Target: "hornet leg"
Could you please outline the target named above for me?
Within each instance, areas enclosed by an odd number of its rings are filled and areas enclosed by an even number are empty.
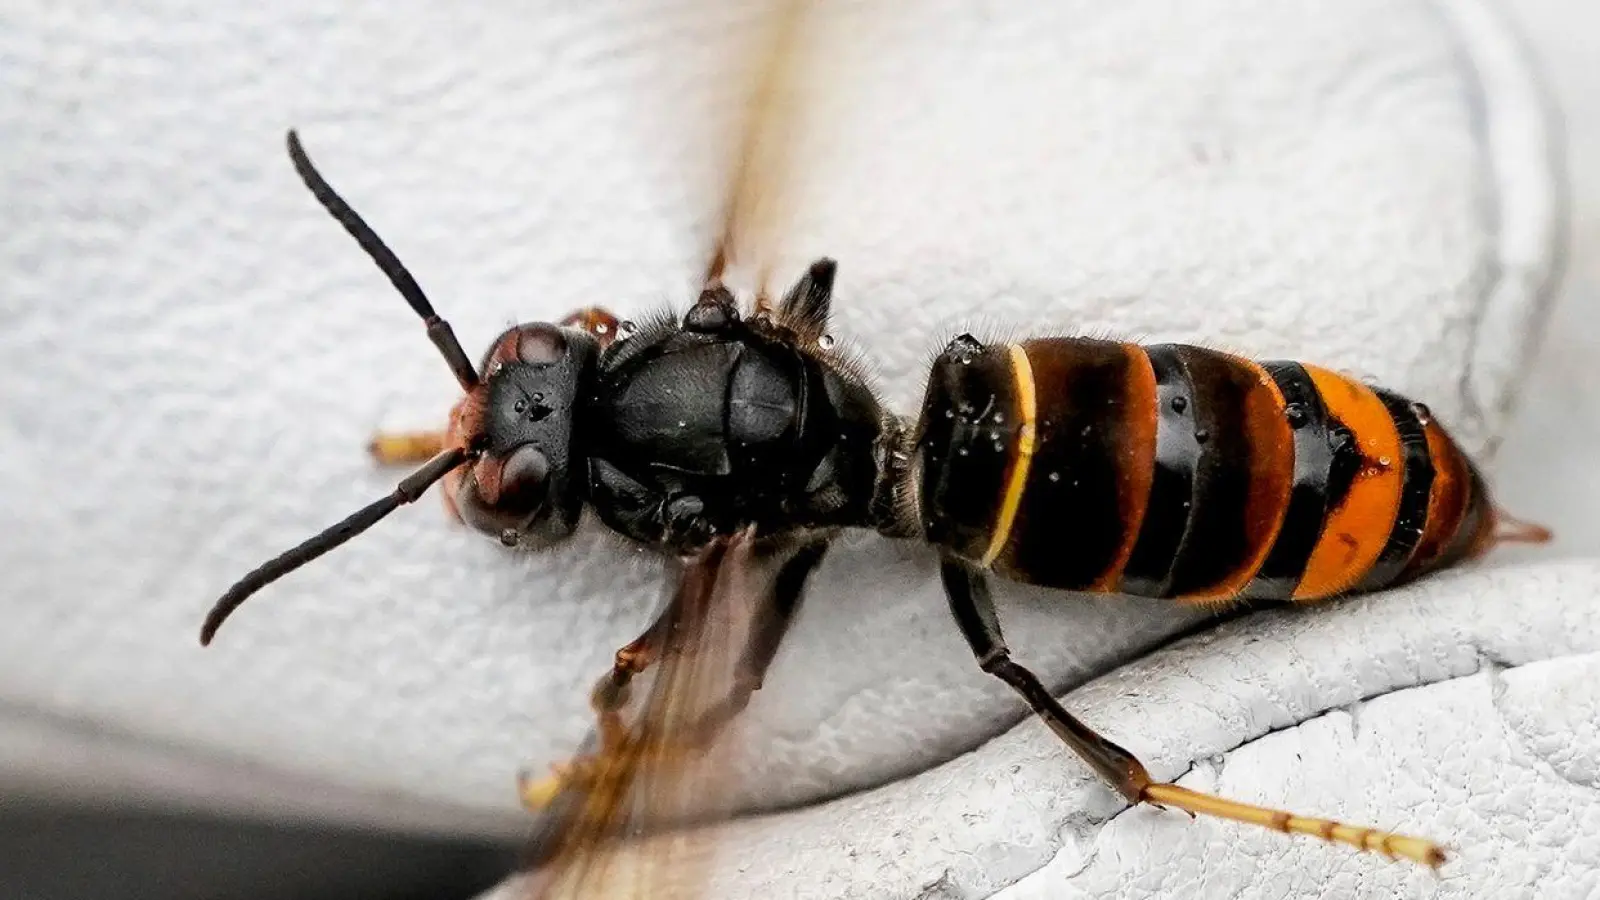
[[[377,432],[368,443],[368,452],[378,464],[386,466],[412,465],[430,458],[443,450],[446,433],[442,431],[400,432]]]
[[[623,746],[627,740],[627,730],[620,713],[627,703],[632,680],[660,659],[675,634],[694,628],[704,613],[704,598],[708,593],[708,586],[703,584],[708,569],[710,578],[714,578],[725,550],[725,544],[718,542],[710,545],[702,556],[686,568],[669,566],[667,584],[672,585],[672,592],[649,627],[637,637],[616,651],[611,669],[597,681],[590,694],[590,705],[596,716],[599,744],[593,751],[577,758],[553,765],[551,773],[544,778],[532,779],[525,774],[519,778],[518,790],[524,807],[535,811],[544,809],[567,783],[581,776],[587,761]]]
[[[561,319],[558,324],[564,327],[574,327],[586,331],[599,342],[601,349],[605,349],[617,336],[620,320],[606,308],[595,306],[577,310]]]
[[[679,732],[670,736],[666,745],[652,748],[650,753],[673,754],[694,751],[708,746],[748,705],[755,691],[759,690],[802,601],[807,580],[825,555],[828,545],[821,541],[804,545],[782,564],[772,583],[769,595],[760,601],[761,618],[752,623],[726,695],[709,706]],[[626,690],[633,677],[666,654],[680,650],[672,645],[674,637],[683,638],[704,622],[705,609],[689,609],[703,593],[685,577],[662,615],[645,633],[619,651],[613,670],[597,684],[591,699],[600,722],[600,753],[622,749],[631,737],[619,714],[628,701]],[[552,775],[537,781],[524,780],[519,788],[524,805],[533,811],[544,809],[562,789],[584,778],[595,753],[555,766]]]
[[[941,573],[951,611],[983,670],[1007,683],[1022,696],[1050,729],[1131,803],[1148,802],[1158,806],[1172,806],[1191,813],[1231,819],[1287,833],[1303,833],[1351,845],[1357,849],[1406,858],[1435,868],[1445,860],[1444,849],[1430,841],[1244,804],[1169,784],[1153,782],[1144,765],[1132,754],[1096,733],[1060,706],[1034,674],[1010,659],[983,570],[948,557],[942,564]]]

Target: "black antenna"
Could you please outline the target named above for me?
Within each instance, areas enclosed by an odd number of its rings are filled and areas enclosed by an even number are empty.
[[[199,636],[202,646],[209,645],[222,623],[251,596],[262,588],[357,536],[403,505],[413,502],[449,472],[476,457],[475,453],[459,448],[444,450],[399,483],[393,493],[367,506],[294,548],[264,563],[235,583],[216,603],[206,617]]]
[[[360,245],[425,323],[428,335],[440,352],[463,388],[468,391],[478,384],[478,375],[448,323],[440,318],[413,277],[393,252],[318,172],[303,149],[296,132],[291,129],[287,136],[288,150],[295,169],[307,187],[321,204]]]

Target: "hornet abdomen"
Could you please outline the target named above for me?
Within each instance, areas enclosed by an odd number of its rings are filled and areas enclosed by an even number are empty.
[[[1078,338],[1047,338],[987,346],[965,336],[952,343],[934,364],[916,436],[920,522],[929,540],[1016,581],[1069,590],[1117,592],[1206,604],[1244,597],[1305,602],[1398,584],[1471,555],[1486,544],[1495,519],[1483,481],[1473,464],[1424,406],[1325,369],[1289,361],[1256,362],[1213,350],[1181,344],[1144,345]]]

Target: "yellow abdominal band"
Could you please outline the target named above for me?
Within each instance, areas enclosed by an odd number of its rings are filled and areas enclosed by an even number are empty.
[[[1010,357],[1020,416],[1020,423],[1016,437],[1016,455],[1010,466],[1000,509],[992,531],[989,545],[981,561],[983,566],[988,567],[998,558],[1007,543],[1023,494],[1035,449],[1036,435],[1035,423],[1037,400],[1032,368],[1026,353],[1021,345],[1011,344],[1007,346]]]

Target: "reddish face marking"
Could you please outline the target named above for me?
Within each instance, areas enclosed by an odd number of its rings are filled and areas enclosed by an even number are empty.
[[[456,447],[467,447],[472,445],[482,433],[487,399],[487,388],[481,384],[462,396],[451,409],[444,442],[445,446]],[[447,512],[454,520],[463,522],[456,500],[463,478],[469,467],[459,467],[444,476],[442,495]]]

